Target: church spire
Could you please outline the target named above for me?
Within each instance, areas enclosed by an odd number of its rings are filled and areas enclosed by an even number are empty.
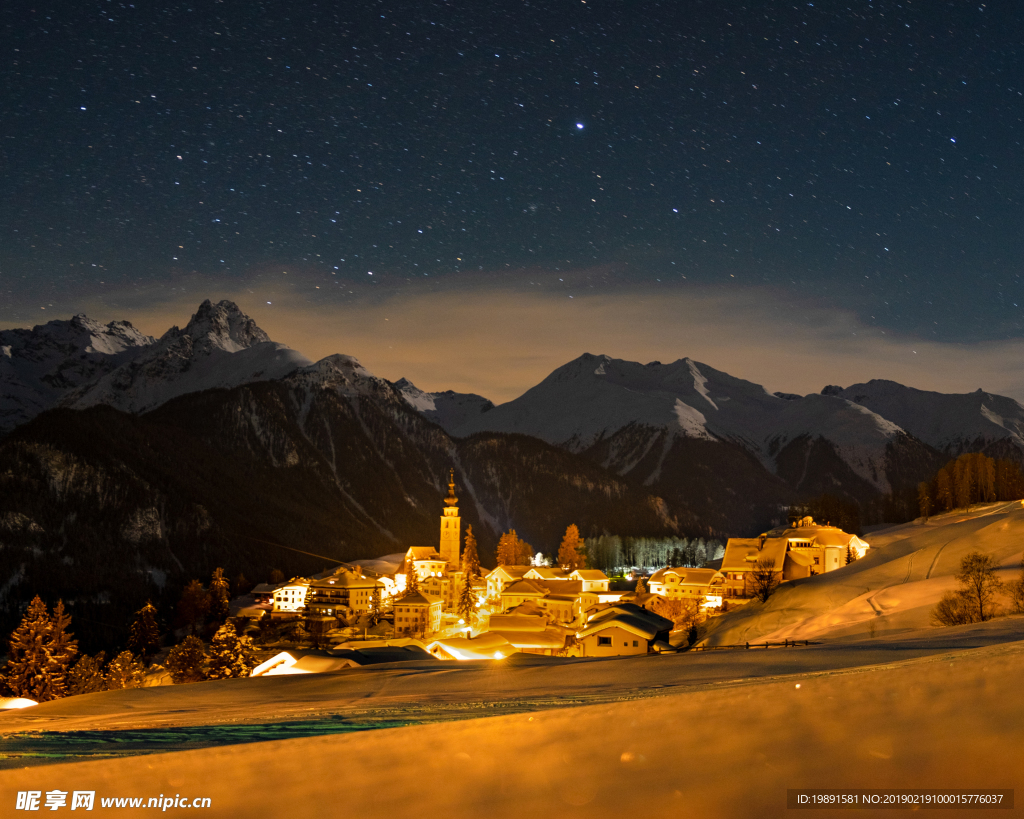
[[[444,503],[448,506],[457,506],[458,500],[455,494],[454,471],[453,467],[450,471],[449,490],[448,496],[444,499]]]

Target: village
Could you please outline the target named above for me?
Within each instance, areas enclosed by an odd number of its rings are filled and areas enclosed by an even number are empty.
[[[575,525],[570,525],[558,553],[558,566],[499,547],[499,565],[489,572],[480,567],[471,526],[463,533],[453,472],[441,516],[438,547],[412,546],[404,553],[344,563],[316,575],[257,585],[234,613],[255,629],[272,627],[289,635],[274,653],[252,669],[251,676],[316,673],[385,662],[422,659],[455,660],[503,659],[515,653],[591,658],[672,653],[688,648],[699,639],[707,619],[755,599],[765,600],[780,583],[834,570],[864,556],[870,547],[860,538],[806,516],[791,518],[788,526],[751,538],[730,538],[720,559],[700,567],[662,567],[647,576],[641,568],[629,581],[630,588],[611,589],[612,579],[601,570],[586,567],[584,544]]]

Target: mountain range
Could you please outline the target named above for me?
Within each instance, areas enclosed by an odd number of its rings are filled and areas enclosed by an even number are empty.
[[[380,555],[435,541],[448,468],[455,468],[462,517],[476,532],[486,561],[500,533],[511,528],[542,551],[554,551],[567,524],[577,522],[584,534],[725,536],[755,533],[779,519],[790,504],[828,492],[863,505],[929,477],[947,459],[969,449],[1021,460],[1024,452],[1024,407],[1010,398],[982,393],[942,396],[879,380],[801,397],[775,393],[691,359],[641,364],[585,353],[513,401],[496,406],[480,395],[421,391],[405,378],[393,383],[375,376],[348,355],[332,355],[315,363],[269,337],[233,303],[205,301],[186,326],[153,339],[123,321],[102,325],[82,315],[25,330],[0,330],[0,617],[11,620],[31,589],[62,597],[91,623],[96,644],[118,643],[117,623],[149,596],[169,606],[183,583],[219,567],[262,581],[274,566],[290,574],[318,571],[333,562]]]

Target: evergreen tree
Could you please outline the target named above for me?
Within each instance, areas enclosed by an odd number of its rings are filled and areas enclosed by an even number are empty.
[[[77,652],[77,643],[65,632],[71,618],[64,613],[62,602],[58,602],[52,618],[40,597],[36,595],[31,602],[21,623],[11,636],[6,671],[7,686],[15,696],[42,702],[62,697],[66,694],[67,672]]]
[[[250,638],[246,636],[239,636],[233,625],[226,623],[219,628],[211,642],[209,653],[208,679],[219,679],[247,677],[256,665],[255,651]]]
[[[938,508],[944,511],[950,511],[954,506],[954,499],[950,474],[948,468],[939,469],[935,479],[935,497]]]
[[[114,658],[108,665],[106,671],[106,683],[109,690],[142,688],[145,677],[145,667],[142,661],[136,657],[129,651],[123,651]]]
[[[245,574],[240,572],[233,581],[234,593],[235,597],[247,594],[253,589],[254,585],[246,578]]]
[[[406,572],[406,582],[405,597],[419,591],[419,578],[412,559],[410,557],[407,561]]]
[[[101,651],[95,656],[83,654],[69,670],[67,680],[67,695],[71,696],[98,692],[107,690],[107,683],[103,670],[103,664],[105,657],[105,652]]]
[[[368,612],[369,616],[369,623],[371,627],[377,625],[380,619],[382,612],[382,599],[380,586],[375,586],[371,593]]]
[[[210,596],[199,580],[194,579],[185,587],[178,605],[179,615],[184,624],[188,626],[192,636],[197,636],[202,628],[210,609]]]
[[[213,573],[209,589],[210,613],[217,624],[222,624],[229,614],[230,600],[230,585],[221,568],[216,568]]]
[[[466,572],[457,605],[457,610],[460,617],[465,620],[466,625],[471,625],[471,616],[475,608],[476,601],[472,589],[472,576]]]
[[[269,581],[270,585],[276,585],[281,583],[285,580],[283,573],[277,569],[273,569],[270,574]]]
[[[476,540],[473,534],[471,524],[467,524],[465,539],[465,545],[462,558],[462,569],[464,573],[473,577],[479,577],[481,573]]]
[[[146,605],[137,612],[130,628],[128,647],[131,651],[136,652],[141,655],[145,661],[160,648],[160,634],[156,619],[157,612],[151,601],[147,601]]]
[[[584,560],[581,551],[584,547],[578,528],[575,524],[571,524],[567,528],[559,549],[557,561],[559,566],[570,572],[584,567]]]
[[[502,534],[499,540],[497,548],[497,562],[499,566],[508,566],[515,565],[516,553],[516,544],[517,540],[514,529]]]
[[[636,597],[647,594],[647,589],[644,580],[643,576],[639,576],[636,583],[635,592]]]
[[[846,552],[845,564],[848,565],[852,563],[857,559],[857,555],[852,546],[848,546]]]
[[[198,682],[206,679],[205,665],[206,661],[206,654],[203,642],[196,636],[190,635],[178,645],[171,649],[167,656],[166,666],[175,684]]]

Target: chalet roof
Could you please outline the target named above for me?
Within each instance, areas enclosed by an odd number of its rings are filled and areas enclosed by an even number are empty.
[[[755,563],[760,560],[771,560],[775,571],[782,571],[789,543],[787,538],[781,537],[768,537],[761,546],[759,538],[730,538],[727,543],[721,569],[722,572],[737,572],[752,571],[755,567]]]
[[[568,579],[569,576],[564,569],[553,567],[530,567],[524,576],[528,579],[555,580],[558,579]]]
[[[274,584],[262,583],[255,586],[250,592],[250,594],[270,594],[283,586],[285,584]]]
[[[594,612],[588,620],[588,625],[620,615],[641,619],[657,627],[658,631],[672,629],[673,621],[652,612],[635,603],[626,602],[612,605]]]
[[[509,579],[521,579],[533,567],[525,566],[516,566],[500,565],[487,574],[487,578],[493,576],[502,574]]]
[[[411,557],[414,561],[427,560],[439,561],[444,560],[435,547],[410,547],[407,552],[407,557]]]
[[[330,577],[314,581],[311,586],[317,588],[372,588],[377,587],[384,588],[384,584],[373,578],[349,571],[343,571]]]
[[[649,640],[655,638],[658,633],[667,631],[669,627],[660,628],[652,621],[630,614],[618,612],[606,617],[597,619],[588,624],[577,636],[583,638],[600,632],[613,627],[618,627]]]
[[[441,597],[420,591],[414,591],[394,602],[396,606],[429,606],[435,603],[443,602]]]
[[[814,554],[804,550],[790,550],[786,556],[786,560],[805,567],[814,565]]]
[[[672,567],[657,570],[649,579],[648,584],[663,582],[667,583],[670,575],[678,576],[680,585],[709,585],[714,581],[723,579],[721,572],[714,569],[685,567],[676,568]]]
[[[603,571],[595,569],[577,569],[572,572],[570,577],[574,579],[590,581],[603,581],[610,580]]]
[[[526,596],[543,597],[548,593],[546,589],[539,585],[545,581],[520,579],[507,586],[501,593],[502,596]]]

